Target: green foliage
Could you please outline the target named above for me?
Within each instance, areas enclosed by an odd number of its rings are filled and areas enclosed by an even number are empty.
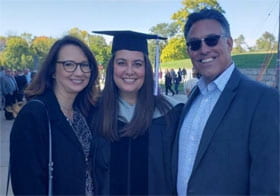
[[[276,50],[277,46],[277,41],[275,39],[274,35],[272,33],[266,32],[257,40],[256,41],[256,50],[259,51],[263,51]]]
[[[89,36],[88,32],[84,30],[80,30],[80,29],[75,27],[75,28],[70,29],[68,32],[69,35],[76,37],[83,41],[83,42],[88,43],[88,36]]]
[[[179,36],[177,37],[171,38],[168,42],[168,43],[162,51],[161,56],[161,61],[164,62],[168,62],[168,61],[184,59],[188,57],[186,53],[186,46],[184,38]]]
[[[14,69],[24,68],[29,67],[29,68],[32,67],[33,63],[32,53],[30,52],[29,47],[27,41],[20,37],[9,37],[7,40],[7,41],[5,49],[1,55],[4,55],[0,58],[3,60],[3,64],[8,67]]]
[[[150,27],[150,31],[155,34],[165,37],[167,37],[167,38],[175,36],[178,32],[180,30],[178,24],[177,24],[174,22],[169,24],[167,23],[163,23],[157,24],[157,25],[152,27],[151,29]]]
[[[182,30],[186,21],[187,16],[191,13],[195,11],[198,11],[205,8],[213,8],[218,10],[224,13],[224,11],[219,4],[217,0],[184,0],[182,1],[183,7],[184,8],[182,8],[172,15],[172,18],[178,26],[180,26]]]
[[[99,36],[89,35],[89,46],[92,51],[94,54],[96,58],[96,59],[100,65],[106,66],[108,62],[110,57],[111,57],[111,49],[107,44],[105,39],[101,36]]]
[[[237,67],[242,68],[260,68],[265,61],[268,55],[272,54],[268,52],[264,52],[262,53],[246,53],[234,55],[232,57]],[[186,68],[190,69],[192,68],[192,64],[190,59],[186,59],[182,60],[174,61],[163,63],[161,63],[161,69],[169,69],[173,68],[175,69],[182,68]],[[275,68],[276,66],[276,58],[277,54],[276,52],[272,52],[273,56],[270,62],[268,67],[271,68]]]
[[[152,39],[153,40],[149,40],[148,43],[149,58],[153,64],[155,62],[156,52],[156,41]],[[166,40],[159,40],[159,44],[160,56],[162,53],[163,49],[166,45]]]
[[[261,67],[264,62],[265,64],[266,58],[272,53],[264,52],[262,53],[246,53],[233,55],[233,60],[235,63],[239,68],[259,68]],[[273,56],[270,62],[268,67],[271,68],[275,68],[276,66],[276,58],[277,54],[276,52],[272,52]]]
[[[240,35],[235,39],[234,40],[235,47],[233,49],[233,53],[242,53],[246,51],[244,48],[244,44],[246,47],[247,45],[245,41],[245,38],[242,34]]]
[[[6,44],[7,38],[2,36],[0,36],[0,52],[3,51],[6,46]]]
[[[175,68],[173,69],[183,68],[190,69],[192,68],[192,64],[190,59],[183,59],[185,60],[180,60],[167,62],[163,63],[160,64],[161,69],[168,69]]]
[[[36,60],[34,67],[37,67],[43,63],[43,61],[47,55],[49,51],[49,50],[53,44],[56,40],[55,39],[43,36],[41,36],[33,39],[31,44],[30,48],[32,52],[34,57]]]

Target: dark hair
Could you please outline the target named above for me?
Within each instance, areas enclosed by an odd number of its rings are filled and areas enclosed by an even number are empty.
[[[89,109],[91,104],[95,104],[98,96],[98,91],[97,87],[98,83],[97,79],[98,77],[98,69],[96,60],[90,49],[89,49],[87,45],[77,38],[70,36],[66,36],[61,39],[57,40],[52,46],[45,60],[39,70],[34,79],[29,86],[25,89],[25,94],[28,99],[33,97],[39,95],[43,94],[47,89],[53,90],[54,84],[54,80],[52,76],[55,72],[58,55],[62,47],[66,45],[73,45],[79,47],[83,52],[87,58],[88,61],[91,68],[91,74],[88,85],[78,95],[75,100],[74,105],[79,108],[83,115],[87,116]]]
[[[103,135],[113,141],[117,140],[121,137],[125,136],[135,138],[145,133],[150,125],[153,117],[153,114],[156,108],[163,114],[167,113],[171,107],[170,103],[163,97],[161,95],[157,96],[153,96],[153,76],[152,67],[147,55],[144,55],[145,67],[145,74],[143,86],[139,90],[134,114],[131,122],[126,125],[122,130],[118,131],[117,129],[117,125],[119,110],[119,92],[118,88],[115,83],[113,78],[114,68],[114,61],[115,55],[113,55],[109,62],[107,69],[106,74],[105,86],[103,92],[100,102],[100,125],[98,129],[101,133]]]
[[[188,35],[188,34],[193,24],[201,20],[210,19],[215,20],[220,23],[222,27],[225,32],[225,34],[227,37],[231,37],[230,28],[230,26],[227,20],[222,13],[215,9],[210,9],[206,8],[199,11],[200,12],[195,12],[189,15],[188,18],[188,19],[184,27],[184,35],[186,40]]]

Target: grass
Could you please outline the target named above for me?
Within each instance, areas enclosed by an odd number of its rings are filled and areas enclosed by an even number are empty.
[[[233,60],[238,68],[260,68],[265,61],[270,62],[268,68],[275,68],[276,66],[276,61],[277,53],[275,52],[272,53],[272,58],[267,58],[270,56],[271,52],[264,52],[260,53],[245,53],[232,55]],[[192,64],[190,59],[186,59],[182,60],[179,60],[170,62],[162,63],[160,65],[162,69],[168,69],[175,68],[173,69],[184,68],[190,69],[192,68]]]

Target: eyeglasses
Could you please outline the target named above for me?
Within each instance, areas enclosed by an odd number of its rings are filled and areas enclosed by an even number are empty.
[[[91,69],[88,63],[77,63],[73,61],[68,60],[66,61],[57,61],[56,63],[62,64],[64,69],[64,71],[69,72],[73,72],[78,68],[76,67],[80,66],[80,68],[83,73],[87,73],[91,72]]]
[[[192,51],[196,51],[200,49],[202,45],[202,41],[204,41],[204,44],[205,42],[207,46],[212,47],[216,46],[217,45],[219,40],[221,37],[225,37],[225,35],[210,35],[206,37],[201,39],[194,39],[188,42],[187,43],[188,48],[192,50]]]

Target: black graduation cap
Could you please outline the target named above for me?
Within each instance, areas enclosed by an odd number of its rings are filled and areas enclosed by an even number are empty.
[[[137,51],[141,51],[145,54],[149,54],[148,53],[147,39],[158,39],[165,40],[168,38],[161,37],[157,35],[152,34],[148,34],[137,32],[126,30],[119,30],[117,31],[93,31],[93,33],[109,35],[114,36],[112,46],[112,53],[113,53],[119,50],[124,49]]]

